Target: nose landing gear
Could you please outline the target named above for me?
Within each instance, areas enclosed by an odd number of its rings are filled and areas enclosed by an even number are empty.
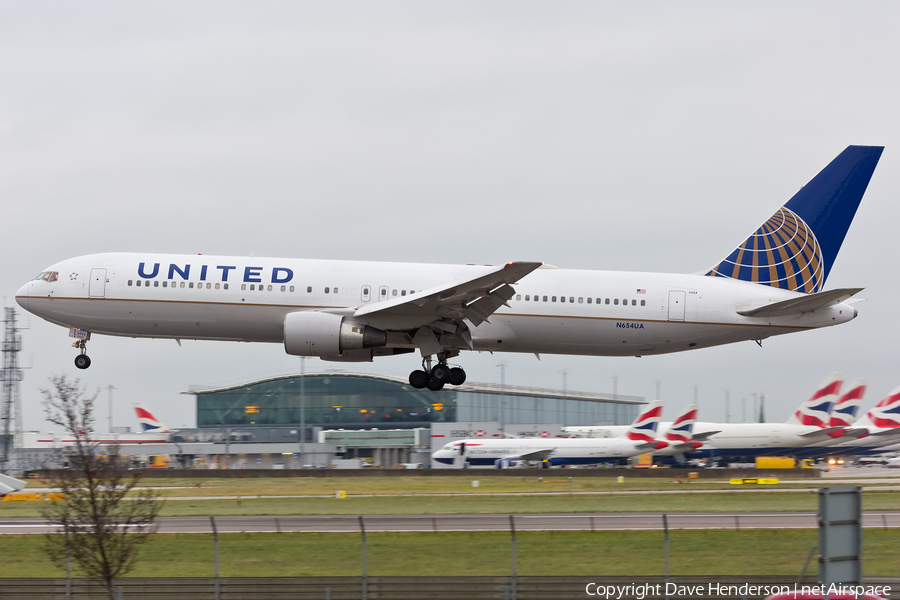
[[[78,369],[87,369],[91,364],[91,360],[86,353],[86,343],[90,338],[90,334],[91,333],[79,330],[71,330],[70,335],[78,340],[71,345],[81,351],[74,361],[75,365]]]

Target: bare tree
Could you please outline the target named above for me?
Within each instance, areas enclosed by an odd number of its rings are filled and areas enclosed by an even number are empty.
[[[99,391],[88,397],[78,380],[71,382],[64,376],[53,376],[51,380],[51,388],[42,390],[44,407],[47,420],[63,429],[71,441],[59,449],[58,461],[67,467],[58,470],[58,486],[65,499],[42,503],[41,510],[43,517],[59,528],[46,536],[45,550],[56,566],[65,567],[70,556],[77,570],[85,577],[102,581],[106,586],[110,599],[114,599],[114,581],[132,570],[136,563],[138,546],[147,541],[156,528],[155,521],[163,504],[153,489],[135,489],[140,479],[138,471],[129,471],[120,454],[118,442],[97,441],[94,432],[94,406]]]

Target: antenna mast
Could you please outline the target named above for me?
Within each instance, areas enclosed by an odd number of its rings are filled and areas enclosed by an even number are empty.
[[[2,347],[3,362],[0,371],[0,385],[2,385],[2,395],[0,409],[0,472],[7,473],[21,469],[23,465],[18,463],[19,456],[17,450],[22,447],[24,429],[19,382],[23,379],[23,372],[18,366],[18,354],[21,350],[21,339],[16,323],[16,312],[14,308],[4,307],[4,316],[5,331]]]

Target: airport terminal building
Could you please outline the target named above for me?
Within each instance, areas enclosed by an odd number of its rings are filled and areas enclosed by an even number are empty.
[[[405,429],[429,427],[432,423],[479,422],[494,421],[512,424],[556,424],[564,426],[606,424],[623,425],[632,423],[645,399],[641,397],[554,390],[505,385],[470,383],[437,391],[413,388],[405,379],[379,375],[330,372],[272,377],[225,387],[211,388],[195,386],[185,393],[196,396],[197,428],[241,428],[295,426],[301,423],[326,429]]]
[[[229,457],[228,461],[274,468],[297,468],[304,465],[325,466],[344,460],[359,460],[375,466],[390,467],[403,463],[429,465],[434,427],[443,432],[468,429],[497,431],[540,430],[556,431],[563,425],[630,424],[646,401],[640,397],[554,390],[494,384],[468,383],[436,392],[412,387],[406,379],[388,376],[340,372],[326,372],[270,377],[222,387],[193,386],[186,393],[196,397],[197,429],[177,431],[172,440],[182,445],[184,454],[195,443],[211,445]]]

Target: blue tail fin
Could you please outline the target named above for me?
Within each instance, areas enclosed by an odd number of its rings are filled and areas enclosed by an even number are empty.
[[[849,146],[794,196],[753,234],[706,275],[733,278],[806,293],[818,292],[822,289],[883,150],[883,147],[865,146]]]

